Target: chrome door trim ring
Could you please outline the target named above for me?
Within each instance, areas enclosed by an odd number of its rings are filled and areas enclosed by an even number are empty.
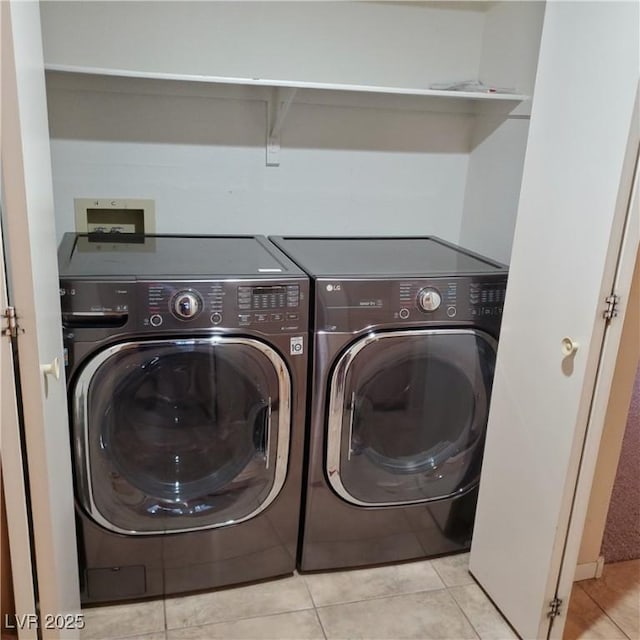
[[[498,342],[490,335],[478,329],[412,329],[414,330],[373,331],[362,337],[348,347],[338,360],[328,381],[329,392],[329,404],[326,424],[327,429],[325,475],[334,491],[348,503],[364,507],[390,507],[426,503],[462,495],[472,489],[433,498],[403,501],[383,502],[366,502],[352,496],[344,486],[341,479],[340,462],[342,426],[342,416],[345,404],[345,387],[346,377],[353,360],[361,350],[373,342],[394,338],[436,335],[476,335],[483,339],[496,353]]]
[[[78,462],[76,471],[79,475],[80,493],[80,501],[92,519],[101,526],[113,532],[128,535],[166,535],[218,528],[247,521],[265,510],[277,497],[285,483],[289,456],[291,423],[291,378],[285,361],[271,346],[256,339],[217,335],[209,338],[142,340],[132,341],[116,344],[92,356],[81,372],[73,386],[73,433],[76,444],[75,456]],[[278,441],[273,485],[265,500],[252,512],[241,518],[203,526],[178,529],[145,531],[127,530],[115,525],[102,515],[94,502],[89,455],[89,432],[87,423],[88,407],[88,389],[94,375],[100,366],[116,353],[141,346],[178,345],[213,345],[242,344],[256,349],[269,359],[275,370],[278,381],[279,406],[278,411]]]

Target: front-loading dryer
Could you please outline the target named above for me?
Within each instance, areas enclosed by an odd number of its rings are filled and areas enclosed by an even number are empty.
[[[308,338],[308,277],[263,237],[65,235],[59,251],[60,287],[66,355],[82,593],[82,602],[91,603],[178,593],[228,585],[291,573],[295,567],[301,486]]]
[[[433,237],[384,238],[278,237],[270,239],[312,277],[313,337],[312,389],[307,479],[303,511],[303,530],[299,569],[318,570],[406,560],[465,550],[470,546],[507,274],[507,267]]]

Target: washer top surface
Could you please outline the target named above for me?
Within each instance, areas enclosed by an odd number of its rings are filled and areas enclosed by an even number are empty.
[[[473,275],[506,273],[506,266],[478,255],[434,237],[288,237],[271,237],[272,241],[309,274],[318,277],[333,277],[374,276],[389,277],[400,276]]]
[[[66,233],[58,251],[60,277],[99,277],[142,277],[165,278],[186,277],[193,278],[244,277],[272,279],[305,276],[304,272],[262,236],[200,236],[172,235],[122,236],[116,238],[75,233]]]

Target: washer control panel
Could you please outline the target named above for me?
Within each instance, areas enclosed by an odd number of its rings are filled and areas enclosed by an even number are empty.
[[[222,320],[223,301],[225,296],[223,283],[209,282],[188,283],[176,282],[139,282],[138,287],[142,289],[141,293],[145,303],[143,308],[146,312],[142,314],[143,326],[156,329],[175,328],[183,329],[189,327],[200,328],[215,325],[214,319],[218,319],[218,325]]]
[[[185,335],[214,331],[246,332],[269,335],[293,334],[292,340],[297,340],[301,334],[308,331],[308,309],[309,281],[301,276],[274,281],[244,278],[235,280],[185,281],[131,279],[116,281],[86,278],[60,280],[60,297],[65,344],[76,341],[95,342],[108,338],[138,334],[163,335]],[[72,358],[66,350],[64,358]],[[291,350],[299,348],[292,342]]]
[[[301,293],[301,288],[299,284],[287,284],[285,285],[273,285],[239,286],[237,290],[237,296],[238,320],[239,326],[246,326],[263,325],[271,323],[282,323],[286,325],[300,322],[300,309],[301,299],[306,295]]]
[[[182,290],[174,295],[171,302],[170,308],[175,317],[182,320],[190,320],[196,317],[203,309],[203,303],[199,294],[193,290]]]
[[[307,300],[308,286],[307,281],[289,282],[274,284],[231,281],[209,282],[166,282],[138,282],[144,302],[142,325],[150,329],[166,330],[173,329],[234,328],[251,327],[269,332],[297,330],[307,322],[303,302]]]
[[[423,311],[429,313],[437,310],[440,306],[442,302],[442,298],[439,291],[433,287],[426,287],[421,289],[417,297],[418,307]]]

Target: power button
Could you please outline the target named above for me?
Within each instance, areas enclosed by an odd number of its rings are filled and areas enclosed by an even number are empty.
[[[218,312],[215,312],[211,314],[210,319],[211,323],[215,325],[217,325],[221,323],[223,318],[222,319],[222,314]]]
[[[405,319],[409,318],[410,313],[409,309],[405,308],[401,308],[399,312],[399,316],[401,319]]]
[[[154,327],[158,327],[162,325],[163,320],[162,316],[158,314],[153,314],[149,319],[150,324]]]

